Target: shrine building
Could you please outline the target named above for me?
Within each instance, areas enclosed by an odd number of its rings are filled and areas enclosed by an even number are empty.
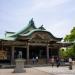
[[[7,32],[5,33],[5,37],[1,39],[0,40],[0,63],[7,63],[14,64],[15,62],[15,60],[18,56],[19,51],[23,52],[22,53],[22,58],[26,60],[25,64],[31,64],[32,62],[32,58],[38,56],[39,60],[38,64],[39,62],[39,64],[46,63],[47,63],[49,59],[53,56],[55,57],[59,56],[59,50],[61,47],[62,46],[61,43],[58,42],[61,42],[62,38],[58,38],[54,36],[51,32],[47,31],[43,26],[43,25],[37,28],[34,23],[33,19],[32,19],[28,22],[30,23],[26,26],[28,27],[23,28],[21,31],[17,32]]]

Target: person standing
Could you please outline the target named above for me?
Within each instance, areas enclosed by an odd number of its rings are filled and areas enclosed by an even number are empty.
[[[33,65],[35,62],[35,58],[33,56],[32,61]]]
[[[36,56],[36,63],[38,63],[38,56]]]
[[[69,58],[69,69],[72,70],[72,58]]]
[[[54,61],[55,63],[54,58],[54,56],[53,55],[51,61],[52,65],[53,68],[54,65]]]
[[[61,66],[60,65],[60,60],[58,56],[56,60],[57,67]]]

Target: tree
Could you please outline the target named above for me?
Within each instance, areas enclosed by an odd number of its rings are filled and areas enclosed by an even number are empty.
[[[66,35],[66,37],[64,39],[65,42],[72,42],[74,44],[66,49],[66,53],[67,57],[72,57],[73,58],[74,57],[75,59],[75,27],[73,27],[73,28],[70,33],[71,34]]]
[[[64,41],[75,42],[75,28],[74,26],[69,35],[66,35],[66,38],[65,36]]]
[[[66,58],[66,49],[62,48],[59,50],[59,56],[62,58]]]

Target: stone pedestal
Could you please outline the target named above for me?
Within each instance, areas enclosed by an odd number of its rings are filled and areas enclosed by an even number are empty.
[[[24,69],[24,64],[25,60],[23,59],[16,59],[15,62],[16,62],[16,66],[14,70],[15,73],[21,73],[27,71],[25,70]]]

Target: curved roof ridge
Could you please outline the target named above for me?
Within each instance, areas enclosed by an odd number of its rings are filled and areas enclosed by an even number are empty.
[[[23,34],[21,33],[26,33],[30,27],[32,29],[37,29],[33,20],[33,17],[29,22],[29,23],[26,28],[25,26],[23,29],[13,35]]]
[[[52,37],[55,39],[60,40],[62,40],[62,38],[58,38],[53,35],[52,34],[51,32],[44,30],[39,29],[35,29],[30,32],[26,34],[19,34],[22,36],[28,36],[32,34],[37,31],[41,31],[49,33],[51,36]]]

